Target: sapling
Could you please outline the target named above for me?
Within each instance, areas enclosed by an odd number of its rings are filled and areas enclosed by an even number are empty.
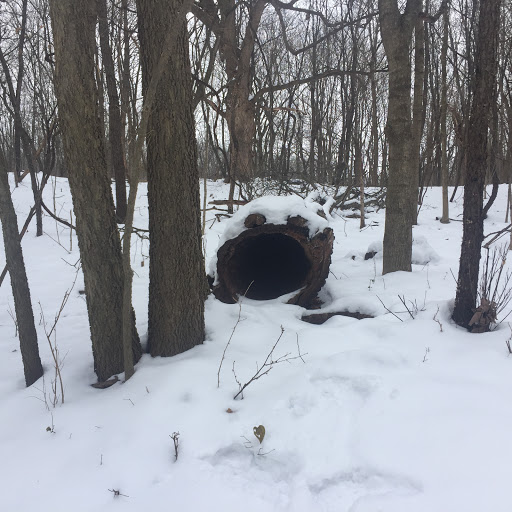
[[[437,310],[433,317],[433,320],[438,323],[438,324],[440,328],[440,332],[443,332],[443,328],[442,324],[437,317],[437,316],[439,312],[439,304],[437,307]]]
[[[474,314],[469,323],[472,332],[476,333],[489,332],[498,322],[498,316],[508,305],[512,299],[512,272],[508,271],[504,271],[508,254],[508,247],[504,245],[493,250],[492,255],[486,246],[487,254],[484,263],[479,286],[478,293],[477,308],[473,310]],[[501,321],[506,320],[507,314]]]
[[[52,390],[53,396],[51,400],[52,405],[55,407],[59,400],[57,388],[57,383],[59,384],[60,390],[60,400],[63,405],[64,403],[64,389],[61,371],[65,356],[61,360],[56,339],[56,328],[62,313],[69,299],[71,293],[76,283],[78,274],[80,267],[76,271],[72,285],[65,293],[60,306],[53,323],[50,329],[48,331],[42,306],[40,302],[39,303],[41,315],[41,322],[51,351],[55,373],[55,377],[52,381]]]
[[[225,347],[222,356],[219,366],[217,374],[217,387],[220,388],[220,376],[222,365],[224,361],[226,352],[231,342],[237,328],[241,320],[242,309],[242,305],[243,299],[247,294],[254,281],[251,281],[244,294],[244,295],[239,298],[239,310],[237,320],[232,330],[231,334]]]

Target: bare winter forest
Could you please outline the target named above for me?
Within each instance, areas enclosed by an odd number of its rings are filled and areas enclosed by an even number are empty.
[[[512,2],[503,0],[0,0],[0,217],[5,258],[0,256],[0,449],[0,509],[7,511],[134,510],[349,512],[509,511],[508,478],[512,449],[506,443],[512,424],[510,405],[511,306],[512,182]]]

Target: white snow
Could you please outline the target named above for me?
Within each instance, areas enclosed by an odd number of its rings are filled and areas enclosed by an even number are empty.
[[[65,404],[44,406],[44,391],[50,400],[53,374],[51,356],[40,320],[39,302],[49,326],[74,278],[79,253],[75,237],[70,251],[69,230],[44,217],[45,236],[36,239],[34,220],[22,241],[46,378],[25,389],[18,343],[9,310],[13,305],[8,277],[0,289],[0,510],[8,512],[159,511],[425,512],[509,512],[512,506],[508,488],[512,449],[508,441],[512,426],[512,362],[504,343],[511,333],[506,321],[490,334],[470,334],[450,321],[460,250],[462,223],[439,224],[441,190],[430,189],[413,232],[418,255],[412,272],[382,275],[382,258],[363,260],[369,246],[383,239],[384,211],[369,214],[366,229],[359,230],[359,220],[335,216],[331,223],[336,236],[330,277],[321,293],[326,310],[348,310],[370,313],[377,317],[361,321],[337,315],[318,327],[299,320],[305,309],[285,304],[283,298],[265,302],[247,300],[228,306],[210,296],[206,305],[206,343],[174,358],[143,357],[132,380],[101,391],[90,386],[95,380],[81,273],[57,327],[56,340],[64,365]],[[133,236],[134,301],[139,331],[144,339],[147,327],[148,243]],[[303,358],[275,365],[269,374],[247,386],[243,400],[232,400],[239,389],[232,370],[243,385],[255,374],[281,333],[281,325],[285,331],[273,355],[295,357],[299,346]],[[484,227],[487,234],[505,226],[506,189],[502,187]],[[208,262],[213,257],[226,223],[208,217],[205,245]],[[59,215],[68,219],[71,205],[67,180],[55,180],[55,201]],[[21,226],[32,202],[28,182],[12,192]],[[146,189],[140,186],[135,226],[147,227]],[[208,192],[219,199],[228,196],[225,184],[209,182]],[[449,215],[456,219],[462,212],[461,189]],[[253,426],[264,425],[267,433],[261,445],[253,434]],[[236,326],[221,369],[219,389],[216,378],[222,354]],[[179,457],[175,463],[172,433],[179,432]],[[286,217],[286,208],[277,208],[269,223]],[[44,202],[53,204],[52,189],[48,186]],[[398,296],[403,297],[415,319],[406,311]]]

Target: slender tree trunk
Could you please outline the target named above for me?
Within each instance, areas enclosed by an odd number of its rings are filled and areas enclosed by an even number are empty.
[[[7,266],[10,276],[12,291],[14,299],[15,311],[26,385],[30,386],[44,374],[39,354],[38,344],[28,282],[24,262],[16,215],[9,188],[7,169],[4,153],[0,150],[0,217],[2,228]]]
[[[370,68],[371,96],[371,138],[372,144],[370,174],[370,182],[371,186],[378,186],[378,172],[379,150],[378,120],[377,99],[377,83],[375,73],[377,59],[376,50],[372,43]]]
[[[125,162],[123,154],[123,138],[122,125],[119,102],[119,96],[116,83],[115,70],[109,39],[109,35],[106,0],[97,0],[99,35],[102,59],[106,79],[108,102],[109,128],[109,140],[111,163],[113,174],[115,178],[116,188],[116,216],[119,223],[125,222],[127,204],[126,189],[126,175]]]
[[[443,35],[441,55],[441,104],[440,121],[441,125],[440,129],[441,139],[441,174],[442,196],[442,215],[440,222],[445,224],[450,222],[449,217],[448,184],[449,178],[447,148],[447,132],[446,128],[447,116],[447,61],[448,39],[448,8],[446,8],[443,14]]]
[[[493,204],[497,196],[499,187],[499,178],[497,168],[498,153],[500,152],[500,148],[498,130],[498,106],[496,101],[492,106],[492,120],[490,133],[491,141],[491,149],[488,156],[488,164],[489,172],[491,176],[492,186],[491,194],[488,199],[483,209],[483,214],[484,220],[487,216],[488,212]]]
[[[421,141],[424,125],[424,108],[423,103],[424,95],[423,91],[425,70],[425,31],[423,19],[417,18],[415,25],[415,46],[414,51],[415,55],[414,60],[415,71],[414,76],[414,91],[413,108],[412,131],[411,164],[411,190],[410,194],[411,206],[412,223],[417,225],[418,209],[418,196],[420,172],[420,157]]]
[[[363,229],[365,226],[365,216],[364,193],[365,188],[364,185],[364,175],[362,154],[361,139],[360,141],[361,133],[359,128],[355,137],[356,139],[354,144],[355,148],[354,153],[354,163],[356,178],[356,182],[359,187],[360,211],[360,229]]]
[[[55,46],[55,85],[59,108],[59,120],[61,127],[77,226],[77,234],[84,277],[95,370],[100,381],[106,380],[112,375],[123,371],[122,319],[123,289],[123,275],[121,249],[103,143],[104,139],[98,111],[98,93],[94,78],[94,68],[96,11],[94,2],[76,2],[72,0],[50,0],[50,8]],[[133,315],[132,325],[134,358],[136,362],[141,354]]]
[[[139,0],[137,4],[143,75],[143,92],[147,93],[149,84],[156,70],[169,27],[174,23],[176,37],[170,49],[168,59],[156,85],[154,99],[151,103],[146,136],[150,241],[150,271],[148,341],[150,352],[153,356],[173,356],[204,342],[204,303],[207,286],[201,247],[201,236],[198,174],[192,100],[192,85],[188,49],[187,25],[183,0]]]
[[[467,327],[476,306],[479,271],[483,233],[483,195],[487,163],[489,117],[496,98],[497,38],[499,31],[499,17],[501,0],[481,0],[476,48],[474,91],[468,133],[468,143],[464,193],[463,234],[461,254],[453,319],[459,325]]]
[[[21,173],[22,162],[21,155],[21,140],[22,134],[21,111],[21,93],[24,76],[24,62],[23,53],[26,33],[27,13],[28,0],[22,0],[22,9],[21,26],[19,31],[18,50],[18,71],[16,85],[15,99],[13,103],[13,107],[15,115],[14,132],[15,173],[15,182],[17,186]]]

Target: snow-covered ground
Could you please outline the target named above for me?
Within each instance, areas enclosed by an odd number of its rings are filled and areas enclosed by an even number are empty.
[[[414,272],[381,276],[382,257],[364,261],[368,248],[382,243],[385,211],[369,214],[366,229],[359,231],[359,220],[336,216],[332,223],[336,238],[330,276],[322,293],[326,311],[346,309],[376,315],[373,319],[358,320],[337,315],[318,327],[299,320],[304,310],[278,300],[227,305],[209,297],[206,306],[206,343],[172,359],[143,357],[132,380],[101,391],[89,386],[95,381],[81,273],[57,325],[56,340],[64,365],[65,404],[47,408],[43,399],[50,401],[53,375],[51,355],[40,320],[41,308],[49,327],[75,275],[79,254],[75,236],[70,249],[69,230],[44,217],[45,236],[36,239],[34,220],[23,240],[23,245],[46,378],[25,389],[18,342],[9,312],[13,304],[8,278],[0,289],[0,510],[7,512],[128,511],[233,511],[474,512],[512,510],[509,486],[512,450],[509,440],[512,429],[512,361],[505,344],[511,333],[506,321],[490,334],[469,334],[450,321],[459,258],[462,223],[439,224],[441,190],[430,189],[414,230]],[[133,237],[134,301],[139,331],[144,339],[147,326],[148,244]],[[274,366],[270,373],[248,386],[242,400],[232,400],[238,389],[232,369],[241,383],[247,383],[279,337],[282,325],[285,331],[273,354],[296,356],[299,345],[303,357]],[[506,190],[503,186],[484,226],[486,233],[505,227]],[[68,219],[72,204],[66,180],[54,181],[56,209],[60,216]],[[208,262],[214,254],[225,226],[208,217],[205,247]],[[24,222],[32,201],[28,182],[12,192],[20,223]],[[139,228],[148,225],[145,187],[141,185],[135,223]],[[461,220],[463,190],[459,189],[450,217]],[[226,198],[225,185],[209,182],[210,195]],[[218,364],[235,326],[235,330],[217,382]],[[263,424],[267,433],[261,446],[252,430]],[[172,433],[179,432],[179,457],[175,463]],[[50,184],[44,194],[47,205],[54,204]],[[414,319],[404,310],[399,294],[414,311]]]

